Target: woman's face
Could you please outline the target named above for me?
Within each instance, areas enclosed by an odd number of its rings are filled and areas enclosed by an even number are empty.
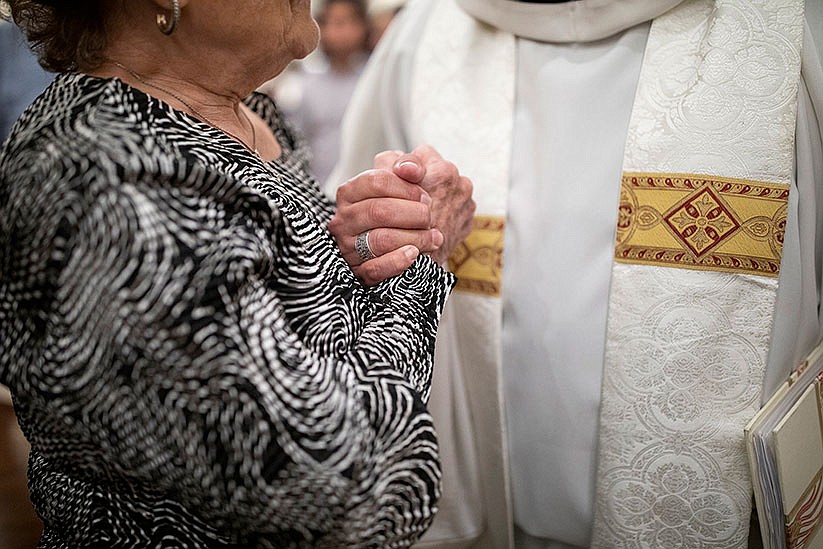
[[[297,59],[304,57],[314,50],[318,43],[319,35],[318,25],[311,16],[311,0],[274,0],[288,8],[288,12],[291,16],[292,25],[287,29],[293,57]]]

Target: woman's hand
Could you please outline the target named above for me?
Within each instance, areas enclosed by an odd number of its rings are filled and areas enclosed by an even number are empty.
[[[401,273],[410,266],[421,252],[433,252],[443,244],[443,235],[431,225],[431,198],[423,188],[400,177],[391,170],[377,168],[359,174],[337,189],[337,210],[329,224],[329,228],[345,258],[357,276],[369,286]],[[357,237],[366,240],[373,258],[363,257],[357,250]],[[413,171],[423,177],[425,170],[419,163],[413,167],[405,166],[400,173]]]
[[[456,167],[442,158],[432,147],[423,146],[408,155],[394,150],[378,154],[375,158],[375,169],[362,173],[339,188],[337,192],[337,211],[329,225],[329,229],[356,275],[367,284],[372,285],[401,273],[412,264],[420,252],[430,254],[435,261],[443,265],[454,247],[469,234],[476,204],[471,197],[472,185],[469,179],[460,175]],[[359,234],[361,253],[357,250]],[[365,240],[368,250],[363,246]]]

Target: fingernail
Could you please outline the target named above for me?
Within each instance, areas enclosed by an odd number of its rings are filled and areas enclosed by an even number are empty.
[[[429,194],[425,192],[423,192],[420,198],[420,202],[426,205],[430,205],[432,202],[432,200]]]
[[[436,229],[432,229],[431,231],[432,243],[435,247],[439,248],[443,244],[444,240],[444,236],[440,230]]]
[[[408,245],[403,250],[406,257],[409,261],[413,261],[417,258],[419,254],[419,249],[414,246]]]
[[[407,160],[402,162],[398,165],[398,168],[409,167],[417,169],[418,165],[418,164],[412,161]]]

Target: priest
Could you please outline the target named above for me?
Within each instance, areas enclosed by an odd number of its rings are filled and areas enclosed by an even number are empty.
[[[440,326],[431,406],[439,433],[444,466],[442,511],[422,546],[446,548],[667,547],[747,547],[752,513],[751,484],[743,442],[743,427],[803,356],[822,339],[821,292],[823,273],[823,2],[816,0],[412,0],[379,45],[353,99],[344,126],[342,158],[329,187],[372,165],[372,154],[388,148],[407,151],[423,143],[431,144],[474,181],[477,212],[473,232],[449,261],[460,282]]]

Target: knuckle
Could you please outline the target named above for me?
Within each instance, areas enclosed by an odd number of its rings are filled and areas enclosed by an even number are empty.
[[[424,144],[423,149],[424,153],[429,157],[437,159],[442,159],[442,157],[435,147],[429,144]]]
[[[446,169],[445,161],[440,158],[436,158],[430,161],[429,166],[430,172],[440,178],[444,176]]]
[[[377,161],[381,159],[394,158],[403,154],[403,152],[398,150],[386,150],[378,153],[374,156],[374,160]]]
[[[383,160],[390,156],[390,151],[383,151],[378,153],[373,157],[374,164],[378,164]]]
[[[374,190],[378,193],[382,192],[389,184],[390,180],[391,174],[388,170],[382,169],[376,169],[372,171],[371,183]]]
[[[336,213],[329,222],[328,227],[330,233],[334,234],[338,232],[342,223],[340,218]]]
[[[352,188],[351,184],[353,180],[350,180],[345,183],[337,188],[335,198],[337,204],[347,202]]]
[[[449,161],[444,161],[444,169],[446,174],[449,179],[456,180],[460,178],[459,170],[455,164]]]
[[[347,232],[347,228],[349,228],[353,221],[352,217],[342,212],[337,212],[330,220],[328,224],[328,230],[335,234],[343,234]]]
[[[382,225],[387,223],[389,216],[389,209],[382,200],[371,200],[368,209],[368,217],[372,222],[372,224]]]
[[[391,249],[390,236],[386,230],[372,230],[369,234],[369,238],[370,246],[376,254]]]
[[[414,149],[414,153],[422,155],[430,155],[434,152],[436,151],[434,149],[431,145],[427,144],[423,144]]]
[[[432,163],[431,168],[432,173],[436,176],[437,181],[442,184],[456,182],[459,176],[459,172],[454,164],[448,161],[442,159],[438,159]]]
[[[473,193],[473,182],[468,177],[464,176],[460,176],[459,183],[461,189],[465,192],[469,194]]]

